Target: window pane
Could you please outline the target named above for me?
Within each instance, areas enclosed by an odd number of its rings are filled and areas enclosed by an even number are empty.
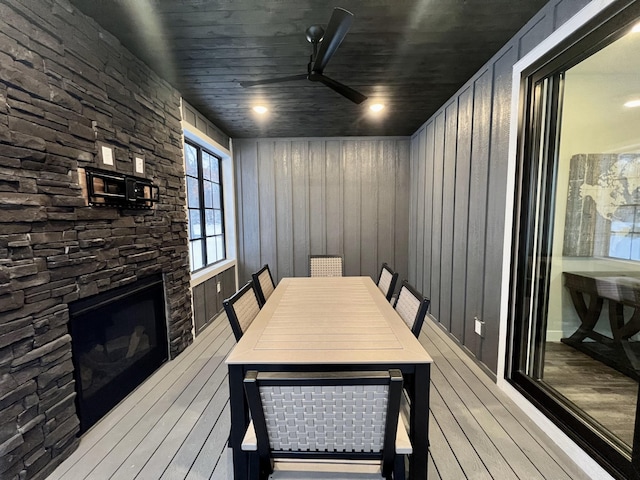
[[[631,254],[631,260],[640,261],[640,235],[635,235],[632,237]]]
[[[199,208],[200,204],[199,197],[199,187],[197,178],[187,177],[187,183],[188,205],[189,208]]]
[[[190,209],[189,212],[190,239],[197,239],[202,237],[202,230],[200,214],[200,210]]]
[[[611,220],[611,232],[618,232],[631,233],[634,228],[634,222],[637,207],[634,205],[621,205],[613,212]]]
[[[185,143],[185,150],[186,174],[194,177],[198,177],[197,158],[197,150],[192,145]]]
[[[219,259],[221,259],[225,258],[224,239],[225,238],[221,236],[217,236],[219,237],[216,237],[217,247],[217,255]]]
[[[200,268],[204,267],[203,250],[203,240],[197,240],[192,242],[191,243],[191,266],[192,270],[196,270]]]
[[[205,208],[213,208],[213,197],[212,199],[213,194],[212,183],[209,181],[205,180],[203,183],[204,191],[204,196]]]
[[[208,263],[214,263],[220,259],[217,254],[217,250],[216,237],[209,237],[206,239],[207,247],[207,253]]]
[[[631,259],[631,237],[625,234],[612,233],[609,238],[610,245],[609,246],[609,256],[617,258]]]
[[[221,210],[214,210],[214,232],[216,235],[220,235],[223,233],[222,214]]]
[[[220,209],[221,207],[221,196],[220,185],[218,184],[212,184],[212,202],[213,200],[212,207],[215,208]]]
[[[216,160],[216,159],[206,152],[203,151],[202,154],[203,176],[204,179],[209,180],[211,179],[211,166],[212,160]]]
[[[211,180],[212,180],[217,183],[220,183],[219,164],[220,162],[218,158],[213,158],[211,164]]]
[[[206,235],[209,236],[216,234],[215,219],[214,211],[211,209],[207,209],[206,211],[205,209],[206,227]]]

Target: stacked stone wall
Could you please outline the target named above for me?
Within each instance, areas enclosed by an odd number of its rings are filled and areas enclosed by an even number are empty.
[[[162,273],[165,280],[170,356],[175,357],[192,341],[183,157],[179,93],[138,60],[114,38],[64,0],[3,0],[0,4],[0,476],[3,480],[45,478],[77,445],[78,419],[76,413],[68,306],[73,301],[128,284],[152,274]],[[114,149],[116,171],[132,175],[134,154],[145,158],[145,177],[159,187],[160,201],[153,210],[129,210],[87,206],[78,168],[99,167],[98,145],[108,145]]]

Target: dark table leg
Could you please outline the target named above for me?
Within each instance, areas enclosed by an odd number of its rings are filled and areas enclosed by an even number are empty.
[[[409,479],[416,480],[427,480],[428,455],[429,441],[428,437],[429,427],[429,401],[430,379],[430,364],[421,364],[416,366],[415,373],[413,377],[413,398],[411,398],[410,423],[410,432],[413,451],[410,461],[410,468]]]
[[[248,455],[241,448],[243,438],[249,423],[249,417],[243,387],[243,369],[241,365],[229,365],[229,389],[230,397],[231,425],[230,446],[233,452],[233,476],[234,480],[243,480],[248,479]]]
[[[581,325],[569,338],[570,341],[581,342],[590,335],[598,320],[603,306],[603,299],[595,294],[589,294],[590,298],[588,308],[585,302],[584,297],[585,293],[570,289],[570,294],[575,308],[581,321]]]
[[[622,348],[631,366],[636,372],[640,371],[640,359],[638,359],[629,342],[629,338],[636,334],[640,331],[640,308],[634,308],[633,313],[628,322],[625,322],[624,313],[624,304],[612,300],[608,300],[609,304],[609,316],[610,324],[613,336],[614,345]]]

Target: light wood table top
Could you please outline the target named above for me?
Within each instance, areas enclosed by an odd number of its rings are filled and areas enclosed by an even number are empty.
[[[431,363],[432,359],[380,291],[370,277],[299,277],[282,279],[251,325],[226,360],[227,364],[372,364],[378,363],[409,364]]]

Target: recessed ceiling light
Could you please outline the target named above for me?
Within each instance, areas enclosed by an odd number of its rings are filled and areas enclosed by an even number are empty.
[[[624,106],[628,108],[639,107],[640,107],[640,99],[638,100],[632,100],[625,103]]]
[[[632,29],[632,32],[636,33],[640,33],[640,22],[637,23],[637,25],[636,23]]]
[[[264,114],[268,111],[267,107],[259,105],[258,106],[254,106],[253,109],[256,113],[260,114]]]
[[[379,103],[374,103],[376,104],[371,104],[369,108],[370,108],[371,111],[375,112],[379,112],[384,109],[385,106],[384,105]]]

